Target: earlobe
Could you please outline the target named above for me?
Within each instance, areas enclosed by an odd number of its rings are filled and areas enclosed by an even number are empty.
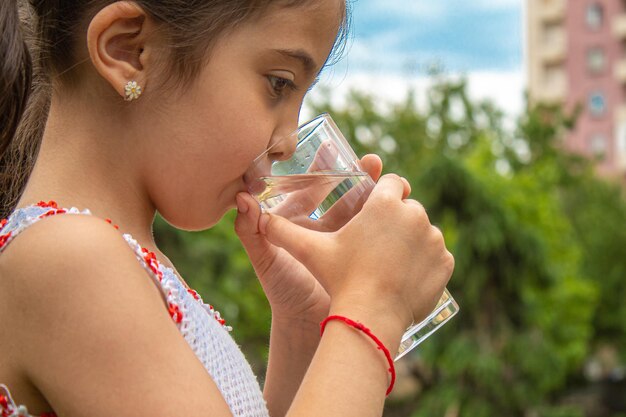
[[[118,93],[122,97],[128,100],[127,84],[130,80],[145,88],[146,80],[145,72],[146,38],[150,24],[148,15],[136,3],[128,2],[116,2],[105,7],[98,12],[91,21],[87,31],[87,46],[92,63],[98,72]]]

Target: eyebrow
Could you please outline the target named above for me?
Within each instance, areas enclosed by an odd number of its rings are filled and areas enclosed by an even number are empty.
[[[314,73],[317,65],[312,57],[306,51],[299,49],[295,50],[289,49],[275,49],[276,52],[286,57],[298,60],[303,66],[305,70],[308,74]]]

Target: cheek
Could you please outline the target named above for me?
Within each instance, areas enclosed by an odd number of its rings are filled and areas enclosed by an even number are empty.
[[[222,122],[219,127],[209,128],[207,132],[210,138],[197,146],[207,158],[205,161],[211,165],[207,168],[215,172],[215,177],[228,181],[241,177],[256,157],[266,149],[270,134],[260,124],[248,119],[233,119],[231,123]]]
[[[272,134],[272,125],[269,119],[263,120],[263,114],[258,111],[243,112],[244,108],[236,113],[225,113],[220,121],[206,128],[206,138],[210,144],[210,153],[209,157],[214,167],[218,167],[221,172],[228,173],[228,177],[233,178],[242,176],[256,157],[266,150]]]
[[[163,216],[175,226],[191,230],[206,228],[218,220],[227,208],[233,204],[235,194],[242,189],[241,178],[254,159],[266,149],[272,134],[272,119],[266,103],[262,103],[256,95],[243,92],[234,92],[216,88],[210,93],[185,97],[165,113],[170,116],[157,118],[151,126],[154,140],[152,149],[147,149],[144,170],[151,198]]]
[[[226,208],[233,204],[235,194],[243,189],[242,177],[254,159],[265,150],[270,136],[269,129],[251,118],[241,118],[225,115],[221,120],[204,118],[202,123],[189,126],[180,125],[160,137],[163,142],[162,146],[152,150],[151,157],[146,158],[146,176],[149,180],[150,193],[160,211],[169,213],[169,221],[178,226],[188,228],[202,219],[196,217],[201,213],[210,217],[220,216]],[[188,225],[185,219],[197,218]]]

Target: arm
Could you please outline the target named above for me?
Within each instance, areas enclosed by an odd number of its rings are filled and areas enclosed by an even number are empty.
[[[319,329],[319,322],[312,320],[281,318],[273,316],[272,321],[268,366],[264,388],[264,396],[267,402],[271,417],[280,417],[285,416],[300,386],[320,342]]]
[[[338,416],[381,417],[390,375],[387,361],[383,354],[369,338],[359,331],[337,321],[330,321],[327,325],[324,334],[306,375],[287,415],[301,417]],[[330,314],[344,315],[364,324],[383,342],[393,356],[397,350],[404,329],[399,323],[398,318],[386,313],[384,308],[375,308],[367,309],[355,308],[356,303],[338,303],[331,308]]]
[[[270,339],[269,359],[263,392],[271,417],[284,417],[306,372],[319,343],[319,323],[328,315],[330,300],[329,296],[306,268],[286,251],[268,243],[264,236],[258,231],[258,222],[261,211],[259,205],[246,192],[237,196],[238,214],[235,224],[235,230],[242,242],[272,308],[272,321]]]

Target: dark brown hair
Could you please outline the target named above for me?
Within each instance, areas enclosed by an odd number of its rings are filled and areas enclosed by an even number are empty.
[[[62,85],[68,89],[76,77],[74,70],[79,64],[75,48],[77,37],[87,31],[87,24],[96,12],[115,0],[0,0],[0,26],[3,30],[0,46],[0,56],[4,57],[0,67],[0,84],[2,91],[0,98],[0,218],[5,218],[14,208],[22,193],[35,162],[49,110],[52,86]],[[270,6],[277,5],[288,7],[305,5],[315,7],[315,0],[135,0],[162,28],[168,42],[170,56],[168,60],[169,72],[174,80],[183,84],[192,81],[202,67],[207,53],[215,40],[225,32],[241,23],[262,15]],[[331,57],[332,61],[343,52],[349,24],[348,1],[346,11]]]

